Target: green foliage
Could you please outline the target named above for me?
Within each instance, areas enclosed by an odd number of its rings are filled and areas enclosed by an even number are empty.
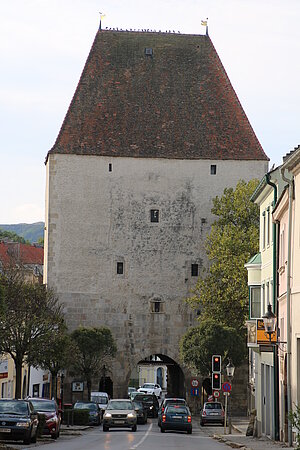
[[[0,229],[8,231],[15,233],[20,237],[24,238],[24,242],[29,243],[38,242],[38,239],[44,237],[44,222],[37,222],[30,224],[23,223],[17,224],[1,224]],[[20,240],[16,242],[21,242]]]
[[[89,410],[83,409],[81,410],[77,409],[73,409],[73,421],[74,425],[88,425],[89,423]]]
[[[54,294],[51,290],[47,290],[44,285],[34,284],[26,282],[21,278],[16,277],[14,272],[13,275],[8,274],[0,276],[0,285],[2,290],[3,302],[3,308],[0,312],[0,352],[9,354],[13,358],[16,369],[16,390],[15,394],[16,398],[21,398],[21,382],[22,366],[25,362],[30,361],[35,359],[35,355],[39,354],[42,348],[46,350],[48,345],[51,340],[54,333],[63,326],[64,320],[62,312],[62,308]]]
[[[73,331],[71,337],[75,344],[76,348],[75,352],[76,356],[73,361],[73,367],[75,372],[83,376],[83,379],[87,381],[88,394],[90,400],[91,387],[92,379],[101,373],[103,365],[111,358],[115,356],[117,349],[115,342],[110,329],[106,327],[90,328],[81,327]]]
[[[7,231],[0,229],[0,242],[1,240],[5,241],[16,242],[24,244],[30,244],[30,242],[29,241],[25,241],[25,239],[14,232],[8,231]]]
[[[239,366],[246,359],[246,347],[244,337],[235,329],[215,322],[215,319],[211,319],[202,320],[199,326],[190,328],[186,334],[182,338],[180,344],[180,353],[183,363],[189,368],[194,370],[204,376],[209,374],[211,370],[211,359],[213,354],[218,354],[222,356],[223,365],[226,363],[229,356],[235,366]]]
[[[300,407],[299,405],[295,405],[295,411],[290,411],[289,414],[289,418],[292,424],[292,426],[296,428],[296,446],[297,444],[296,450],[300,450]]]
[[[187,300],[191,306],[200,310],[200,320],[211,318],[224,325],[232,327],[245,333],[244,325],[248,314],[248,298],[247,271],[243,265],[258,251],[259,239],[259,211],[258,206],[250,201],[251,196],[258,184],[258,180],[252,180],[247,183],[239,180],[235,190],[231,188],[225,189],[222,197],[216,197],[213,201],[212,211],[217,217],[206,240],[206,251],[210,262],[210,266],[205,276],[199,279],[191,297]]]

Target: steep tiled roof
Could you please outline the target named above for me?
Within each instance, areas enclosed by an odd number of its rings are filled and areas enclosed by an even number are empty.
[[[8,243],[0,242],[0,261],[4,264],[9,264],[11,260],[20,262],[25,265],[28,264],[43,265],[44,248],[42,248],[20,243]]]
[[[99,31],[96,36],[76,91],[55,144],[49,153],[156,158],[262,160],[268,160],[244,112],[212,43],[207,35],[187,35],[163,33]],[[145,48],[152,49],[153,55],[146,55]]]

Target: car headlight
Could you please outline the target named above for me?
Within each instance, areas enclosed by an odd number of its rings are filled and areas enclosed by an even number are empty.
[[[111,418],[112,416],[110,413],[106,412],[105,411],[104,418]]]
[[[132,413],[128,413],[127,417],[130,418],[134,418],[137,416],[135,414],[131,412]]]
[[[21,427],[28,428],[30,427],[30,423],[28,422],[17,422],[16,425],[17,427]]]
[[[56,417],[51,417],[53,418],[48,418],[50,419],[46,420],[46,423],[54,423],[52,422],[57,423],[58,422],[58,418]]]

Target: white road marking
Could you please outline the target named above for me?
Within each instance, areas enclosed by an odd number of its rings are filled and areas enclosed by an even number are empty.
[[[146,433],[140,441],[136,444],[130,448],[130,450],[134,450],[138,448],[145,440],[148,436],[152,428],[153,424],[151,423]]]

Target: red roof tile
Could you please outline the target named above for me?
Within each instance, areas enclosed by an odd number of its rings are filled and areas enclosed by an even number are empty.
[[[6,243],[0,242],[0,261],[4,264],[10,264],[11,259],[19,261],[23,264],[30,264],[43,265],[44,249],[39,247],[36,247],[31,245],[19,243]]]
[[[247,118],[211,41],[209,37],[204,35],[187,35],[162,33],[99,31],[96,36],[76,91],[57,139],[50,153],[155,158],[261,160],[268,160]],[[145,48],[152,48],[154,54],[148,57],[145,53]]]

